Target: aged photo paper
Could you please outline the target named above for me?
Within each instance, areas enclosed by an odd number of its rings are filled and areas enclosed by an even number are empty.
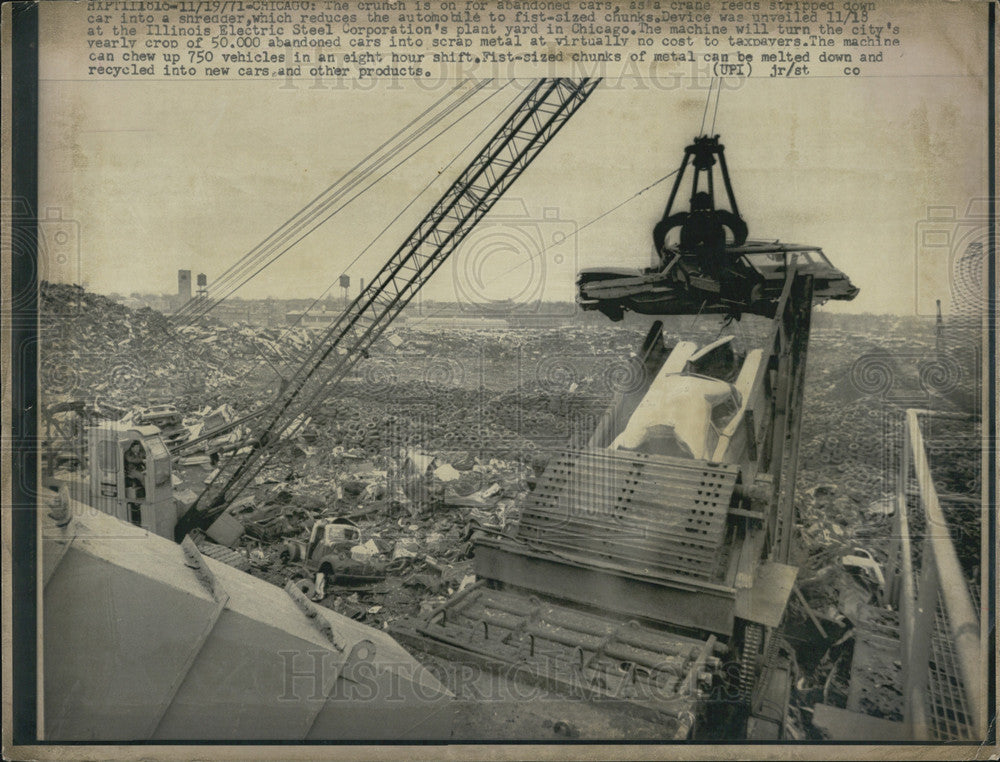
[[[996,438],[993,3],[919,0],[55,0],[4,8],[5,144],[11,147],[3,196],[7,381],[12,478],[4,495],[5,633],[5,753],[13,759],[182,758],[622,758],[995,757]]]

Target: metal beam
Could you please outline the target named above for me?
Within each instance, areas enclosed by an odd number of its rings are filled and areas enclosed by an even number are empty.
[[[735,590],[717,585],[705,584],[693,579],[685,587],[611,569],[585,566],[547,554],[533,553],[505,541],[491,542],[484,538],[476,545],[474,567],[477,576],[609,611],[728,636],[732,634],[735,604]]]
[[[483,149],[360,294],[328,330],[292,376],[284,393],[269,409],[257,431],[253,448],[243,457],[230,457],[221,467],[219,473],[177,525],[178,539],[194,528],[209,524],[253,479],[263,466],[269,449],[298,418],[312,409],[366,355],[367,351],[481,219],[592,93],[600,79],[556,79],[540,79]]]
[[[982,677],[985,664],[981,647],[979,618],[975,610],[934,484],[919,424],[918,411],[908,409],[906,421],[916,477],[926,520],[927,547],[933,552],[928,560],[926,552],[922,564],[930,562],[935,566],[951,636],[967,698],[974,708],[972,713],[976,731],[981,736],[985,731],[985,706]],[[923,664],[914,664],[914,668],[922,668]]]
[[[798,273],[794,264],[789,264],[787,278],[775,319],[771,363],[776,365],[776,385],[772,426],[767,437],[770,455],[766,468],[773,478],[773,500],[775,507],[770,528],[772,533],[771,553],[774,560],[785,564],[789,558],[794,517],[794,496],[801,425],[806,358],[809,338],[813,285],[811,276]]]

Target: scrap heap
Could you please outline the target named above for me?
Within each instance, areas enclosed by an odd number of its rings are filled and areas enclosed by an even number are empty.
[[[851,425],[847,445],[829,439],[836,415],[870,420],[877,404],[845,386],[857,353],[844,347],[837,373],[823,369],[811,408],[801,406],[813,301],[854,298],[858,290],[815,247],[748,241],[718,139],[703,136],[689,146],[662,219],[653,231],[658,262],[648,270],[583,270],[578,281],[580,306],[620,321],[627,310],[661,316],[636,352],[634,331],[591,326],[538,332],[534,343],[487,331],[457,331],[431,336],[400,329],[392,348],[426,345],[477,374],[411,376],[413,353],[373,352],[366,365],[346,373],[338,395],[299,412],[268,444],[270,456],[234,499],[211,505],[213,522],[190,533],[202,552],[280,586],[292,580],[305,595],[355,619],[382,627],[422,649],[505,664],[556,665],[544,678],[560,690],[583,687],[583,695],[617,698],[671,719],[670,732],[685,738],[696,721],[704,738],[715,719],[723,730],[760,739],[810,733],[805,698],[828,700],[843,672],[840,650],[860,607],[878,598],[878,569],[887,557],[863,531],[849,526],[860,508],[881,519],[891,513],[884,500],[867,500],[859,488],[834,486],[843,473],[878,481]],[[43,285],[43,308],[64,317],[74,334],[50,336],[45,385],[71,399],[49,401],[53,427],[67,436],[104,417],[122,428],[156,425],[172,456],[171,492],[181,514],[196,502],[226,465],[256,448],[252,423],[277,383],[263,365],[296,364],[307,337],[242,326],[215,332],[195,327],[175,329],[152,311],[132,312],[74,288]],[[815,674],[792,684],[793,647],[777,628],[792,619],[816,630],[824,639]],[[740,343],[669,317],[702,314],[773,319],[753,342]],[[802,448],[812,456],[840,446],[844,458],[811,469],[817,485],[796,500],[794,487],[802,422]],[[73,457],[52,457],[50,474],[65,480],[88,470],[87,453],[78,447]],[[672,206],[689,160],[695,169],[690,211],[676,213]],[[625,374],[593,370],[596,350],[631,358]],[[719,162],[731,209],[715,209],[711,168]],[[585,369],[550,360],[574,340]],[[527,362],[538,366],[530,379],[510,373]],[[167,385],[187,373],[193,383]],[[832,577],[841,596],[829,598]]]

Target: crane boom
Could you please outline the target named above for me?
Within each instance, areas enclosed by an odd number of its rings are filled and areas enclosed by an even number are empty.
[[[223,463],[214,479],[177,523],[175,534],[179,541],[194,528],[206,528],[225,510],[225,506],[245,489],[261,469],[273,444],[307,411],[311,410],[359,361],[413,297],[596,88],[600,78],[548,78],[537,81],[510,116],[361,293],[323,335],[291,377],[261,420],[249,452],[231,457]]]

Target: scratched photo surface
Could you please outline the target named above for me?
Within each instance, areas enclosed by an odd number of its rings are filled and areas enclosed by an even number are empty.
[[[990,292],[989,9],[986,3],[769,0],[399,0],[395,2],[95,0],[39,7],[38,208],[13,198],[3,214],[36,221],[39,346],[39,740],[35,753],[81,755],[85,746],[157,742],[142,754],[183,753],[189,742],[305,744],[302,754],[362,753],[354,744],[388,743],[381,755],[498,754],[537,756],[543,750],[501,743],[563,744],[562,755],[783,755],[759,742],[796,742],[805,756],[847,741],[843,754],[894,755],[949,741],[956,756],[987,740],[993,682],[990,478],[987,305]]]

